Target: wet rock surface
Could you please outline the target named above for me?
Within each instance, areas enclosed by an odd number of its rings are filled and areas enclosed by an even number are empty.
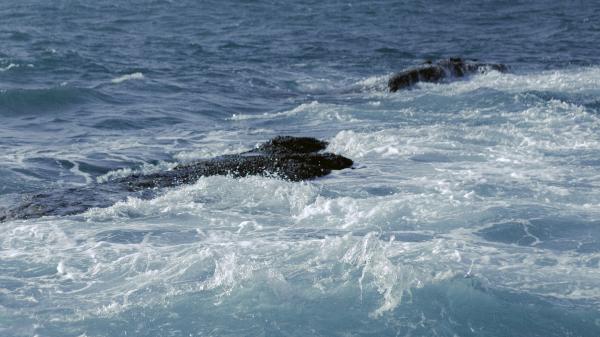
[[[78,214],[94,207],[107,207],[130,196],[146,199],[154,198],[157,188],[172,187],[196,182],[201,176],[230,175],[234,177],[242,177],[251,175],[272,176],[294,181],[302,181],[325,176],[333,171],[351,167],[354,164],[352,160],[337,154],[322,152],[327,146],[326,142],[314,138],[302,137],[278,136],[250,151],[233,155],[227,155],[177,166],[173,170],[150,174],[137,174],[104,183],[94,184],[88,186],[48,191],[23,196],[20,204],[13,208],[0,209],[0,221],[34,218],[51,215],[58,216]]]
[[[395,92],[401,89],[408,88],[419,82],[439,82],[447,79],[464,77],[470,74],[483,73],[490,70],[505,72],[509,69],[505,64],[485,63],[480,63],[476,61],[459,58],[449,58],[435,63],[428,61],[421,67],[404,71],[396,74],[391,77],[388,83],[389,92]]]

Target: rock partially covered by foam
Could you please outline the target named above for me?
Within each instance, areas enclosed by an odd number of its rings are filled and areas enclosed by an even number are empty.
[[[434,64],[430,61],[426,62],[423,66],[398,73],[392,76],[388,82],[388,87],[391,92],[396,92],[397,90],[410,87],[419,82],[439,82],[445,79],[452,78],[459,78],[471,74],[480,73],[484,73],[490,70],[505,72],[509,69],[505,64],[485,63],[480,63],[475,61],[467,60],[460,58],[449,58],[451,59],[441,60]]]
[[[124,178],[119,181],[126,184],[130,190],[135,191],[145,188],[165,187],[191,183],[195,182],[200,176],[225,175],[231,175],[237,177],[252,175],[275,176],[294,181],[308,180],[327,175],[333,170],[339,170],[353,166],[353,161],[340,155],[320,152],[326,148],[327,143],[314,138],[300,137],[280,136],[260,145],[255,149],[244,153],[233,155],[226,155],[215,158],[177,166],[170,171],[146,175],[136,175]]]
[[[352,160],[337,154],[322,152],[327,147],[327,142],[312,138],[302,137],[278,136],[250,151],[233,155],[227,155],[177,166],[173,170],[150,174],[139,174],[103,183],[95,184],[79,188],[56,190],[24,196],[20,204],[13,208],[0,211],[0,221],[33,218],[50,215],[61,216],[81,213],[92,207],[107,207],[131,195],[148,200],[154,196],[154,189],[194,183],[202,176],[225,175],[240,177],[251,175],[274,176],[293,181],[309,180],[327,175],[332,171],[352,167]]]

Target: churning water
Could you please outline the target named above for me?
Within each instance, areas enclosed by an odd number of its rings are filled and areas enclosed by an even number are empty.
[[[416,1],[163,1],[3,0],[0,7],[0,206],[12,206],[23,193],[101,182],[139,172],[166,170],[178,163],[247,150],[276,135],[314,136],[329,141],[328,150],[352,158],[356,166],[313,181],[299,183],[264,177],[205,177],[191,185],[165,189],[153,200],[132,199],[74,216],[0,222],[0,335],[8,337],[131,336],[600,336],[600,7],[599,3],[535,1],[504,3],[489,1],[434,2]],[[387,93],[386,80],[394,72],[431,60],[459,56],[510,65],[510,73],[491,72],[448,83],[421,83],[411,90]]]

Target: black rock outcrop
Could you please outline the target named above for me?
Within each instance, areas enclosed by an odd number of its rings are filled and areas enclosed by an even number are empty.
[[[63,216],[81,213],[92,207],[107,207],[130,196],[148,199],[153,197],[157,188],[168,187],[194,183],[202,176],[227,175],[238,177],[251,175],[274,176],[293,181],[300,181],[325,176],[332,171],[352,167],[353,161],[340,155],[320,152],[326,148],[327,143],[314,138],[302,137],[278,136],[250,151],[239,154],[222,156],[180,165],[171,170],[152,174],[137,174],[104,183],[93,184],[83,187],[70,188],[27,195],[23,197],[21,203],[15,207],[0,211],[0,221],[33,218],[51,215]]]
[[[505,72],[509,69],[504,64],[484,63],[479,63],[475,61],[467,60],[460,58],[451,58],[446,60],[442,60],[434,64],[430,61],[426,62],[423,66],[398,73],[392,76],[388,82],[388,87],[391,92],[396,92],[397,90],[410,87],[419,82],[439,82],[445,79],[462,77],[470,74],[481,73],[491,70],[495,70],[501,72]]]

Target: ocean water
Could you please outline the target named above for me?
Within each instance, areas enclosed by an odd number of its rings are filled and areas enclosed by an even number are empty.
[[[131,198],[107,208],[92,209],[80,215],[0,222],[0,337],[201,336],[600,336],[600,2],[503,1],[299,1],[3,0],[0,9],[0,206],[12,206],[22,194],[106,181],[134,173],[167,170],[177,164],[247,150],[276,135],[313,136],[329,141],[328,150],[353,158],[356,166],[310,182],[290,182],[276,178],[215,176],[200,179],[194,184],[161,190],[153,200]],[[490,72],[447,83],[422,83],[410,90],[388,94],[385,83],[391,74],[431,59],[463,57],[508,64],[510,73]]]

